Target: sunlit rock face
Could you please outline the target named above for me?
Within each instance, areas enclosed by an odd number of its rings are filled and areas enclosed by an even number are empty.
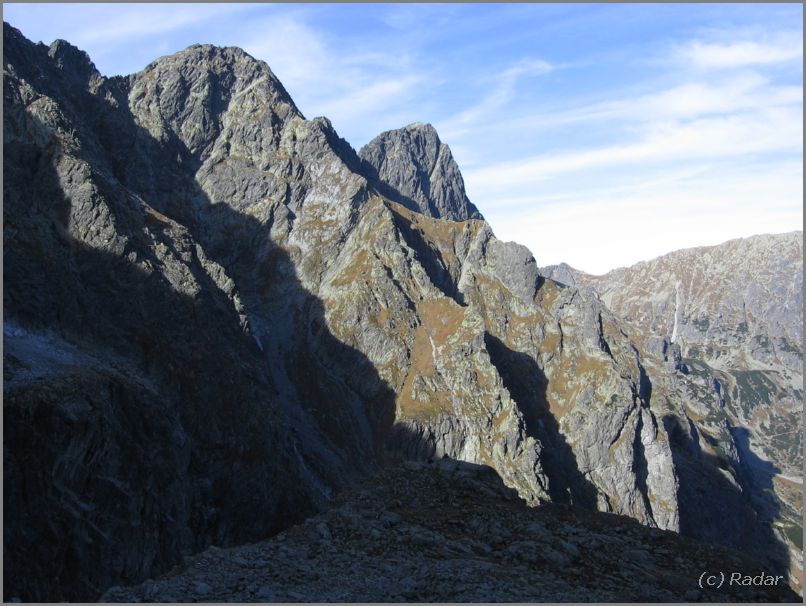
[[[549,501],[627,515],[647,526],[678,531],[775,555],[767,536],[754,528],[758,506],[746,498],[744,484],[690,445],[699,438],[680,399],[699,407],[713,392],[699,389],[679,363],[641,352],[621,321],[594,293],[544,279],[527,248],[498,240],[464,193],[461,174],[431,126],[416,125],[381,135],[357,155],[324,118],[306,120],[267,65],[237,49],[198,45],[159,60],[132,76],[104,78],[85,54],[61,40],[46,48],[4,25],[4,501],[5,509],[5,597],[32,600],[94,600],[109,586],[136,583],[169,569],[190,552],[260,540],[324,508],[339,491],[400,457],[425,460],[446,457],[492,467],[529,505]],[[698,507],[716,512],[708,524],[695,521]],[[731,533],[742,523],[751,531]]]
[[[483,218],[467,197],[462,176],[448,146],[442,142],[433,126],[429,124],[415,123],[403,128],[385,132],[374,139],[360,150],[359,155],[364,162],[366,172],[380,181],[379,187],[386,196],[420,213],[428,216],[456,221]]]

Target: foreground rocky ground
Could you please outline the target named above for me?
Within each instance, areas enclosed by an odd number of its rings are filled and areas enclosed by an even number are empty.
[[[764,565],[737,552],[692,541],[671,532],[644,527],[629,518],[554,505],[530,508],[487,467],[443,459],[431,464],[403,462],[337,498],[331,509],[263,542],[230,549],[209,548],[163,576],[131,588],[112,587],[101,599],[106,602],[354,602],[371,601],[480,602],[569,601],[668,602],[691,601],[801,601],[786,585],[754,587],[730,584],[731,573],[755,577],[765,572]],[[702,573],[727,575],[723,587],[701,590],[698,584]]]

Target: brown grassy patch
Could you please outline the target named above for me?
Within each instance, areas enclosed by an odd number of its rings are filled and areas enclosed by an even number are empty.
[[[464,319],[465,310],[448,297],[421,302],[418,307],[418,314],[422,322],[415,331],[415,337],[411,355],[411,364],[397,400],[399,412],[408,417],[432,417],[442,412],[452,411],[451,392],[443,390],[435,390],[427,394],[427,402],[414,398],[414,385],[417,377],[435,378],[436,374],[436,364],[435,355],[439,355],[438,348],[445,346],[459,330]]]
[[[565,356],[559,367],[553,372],[548,385],[547,398],[550,410],[558,419],[574,408],[580,391],[589,384],[599,382],[601,378],[607,376],[609,369],[606,361],[583,355],[576,357]]]
[[[418,308],[418,313],[428,334],[433,340],[437,347],[444,345],[459,329],[465,317],[465,309],[461,307],[451,299],[446,297],[421,302]]]
[[[387,323],[390,317],[390,313],[388,309],[384,307],[378,310],[377,314],[375,314],[374,319],[376,323],[379,327],[384,327]]]
[[[686,415],[694,421],[697,422],[703,421],[706,417],[706,415],[700,414],[695,411],[690,407],[686,403],[685,406]]]
[[[559,332],[547,332],[543,340],[539,346],[541,352],[558,352],[560,345],[561,337]]]
[[[502,411],[495,415],[492,421],[493,426],[495,430],[501,429],[500,428],[506,420],[510,417],[510,413],[508,409],[502,409]]]
[[[331,286],[338,287],[348,286],[359,280],[363,280],[369,275],[372,264],[372,260],[374,259],[366,249],[361,249],[355,256],[352,263],[345,267],[331,282]]]
[[[535,302],[544,310],[551,310],[562,289],[555,283],[549,280],[546,280],[540,288],[535,298]]]

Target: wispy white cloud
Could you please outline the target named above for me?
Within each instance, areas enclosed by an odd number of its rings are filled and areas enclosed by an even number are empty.
[[[529,130],[539,133],[544,131],[588,123],[609,123],[614,127],[635,125],[673,120],[685,120],[712,115],[725,115],[783,107],[802,107],[803,91],[801,86],[775,84],[756,70],[744,70],[739,73],[705,79],[699,76],[687,78],[682,82],[653,91],[596,103],[539,111],[498,119],[489,113],[472,126],[477,129],[502,133]]]
[[[562,153],[546,154],[526,159],[499,163],[467,172],[464,178],[473,190],[485,194],[524,185],[532,185],[559,175],[602,167],[633,167],[653,163],[683,160],[696,161],[778,151],[797,151],[803,147],[802,113],[789,108],[772,108],[746,115],[733,115],[702,118],[685,122],[675,121],[654,122],[645,127],[644,136],[638,141],[590,149],[579,149]]]
[[[372,128],[373,124],[391,124],[390,128],[403,125],[390,120],[402,118],[423,104],[414,103],[419,87],[429,76],[428,71],[420,68],[412,58],[410,52],[396,49],[379,50],[371,44],[361,47],[346,47],[306,21],[304,15],[284,15],[270,20],[265,29],[271,34],[257,33],[243,46],[247,52],[268,62],[306,115],[326,115],[340,132],[348,132],[365,141],[379,132]],[[411,114],[410,122],[417,118],[416,112]]]
[[[458,7],[442,4],[422,4],[390,3],[381,17],[381,21],[388,27],[409,36],[440,35],[440,29],[449,27],[455,20]],[[428,23],[430,27],[423,27],[423,23]]]
[[[531,58],[521,60],[513,64],[500,73],[487,78],[487,87],[490,91],[475,104],[461,111],[440,123],[441,136],[447,140],[459,140],[468,130],[477,126],[479,122],[489,121],[495,112],[511,101],[516,92],[517,85],[520,79],[540,76],[553,71],[557,67],[542,59]]]
[[[774,64],[802,59],[803,53],[803,42],[801,32],[779,32],[770,39],[760,40],[745,39],[726,42],[718,42],[698,40],[693,40],[678,48],[677,53],[678,58],[700,68],[714,69],[743,67]]]
[[[524,59],[507,68],[502,74],[502,79],[508,83],[514,78],[526,76],[537,76],[545,74],[557,68],[547,61],[540,59]]]
[[[303,21],[286,15],[281,15],[273,20],[251,25],[252,34],[241,43],[243,48],[252,55],[267,62],[286,87],[291,89],[304,84],[324,73],[332,60],[325,46],[322,36]]]
[[[72,42],[80,46],[94,47],[98,45],[112,43],[116,45],[158,34],[163,34],[227,15],[231,15],[249,9],[249,4],[203,4],[116,4],[108,10],[102,26],[96,22],[77,30],[72,36]],[[101,6],[101,10],[107,7]]]
[[[383,79],[378,81],[368,82],[364,88],[346,92],[336,98],[322,102],[319,106],[323,115],[329,116],[338,123],[347,124],[366,119],[367,114],[374,114],[376,120],[381,112],[388,112],[392,107],[392,113],[402,108],[397,105],[403,97],[409,97],[414,94],[419,84],[423,83],[423,77],[416,74],[405,74],[398,78]]]
[[[710,114],[721,114],[801,103],[803,97],[802,88],[794,86],[775,86],[757,72],[748,71],[725,79],[698,80],[687,82],[656,92],[632,98],[603,103],[576,112],[579,119],[615,119],[646,120],[685,119]]]

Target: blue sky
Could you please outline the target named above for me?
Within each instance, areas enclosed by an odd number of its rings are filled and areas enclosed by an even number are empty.
[[[499,238],[527,244],[541,266],[562,261],[595,274],[684,247],[718,243],[734,237],[803,229],[803,8],[801,4],[373,4],[102,4],[4,4],[4,18],[36,42],[65,38],[88,52],[104,75],[133,73],[158,57],[199,42],[239,46],[269,64],[307,117],[326,115],[356,150],[378,133],[416,121],[431,122],[452,149],[464,175],[469,196],[487,218]]]

